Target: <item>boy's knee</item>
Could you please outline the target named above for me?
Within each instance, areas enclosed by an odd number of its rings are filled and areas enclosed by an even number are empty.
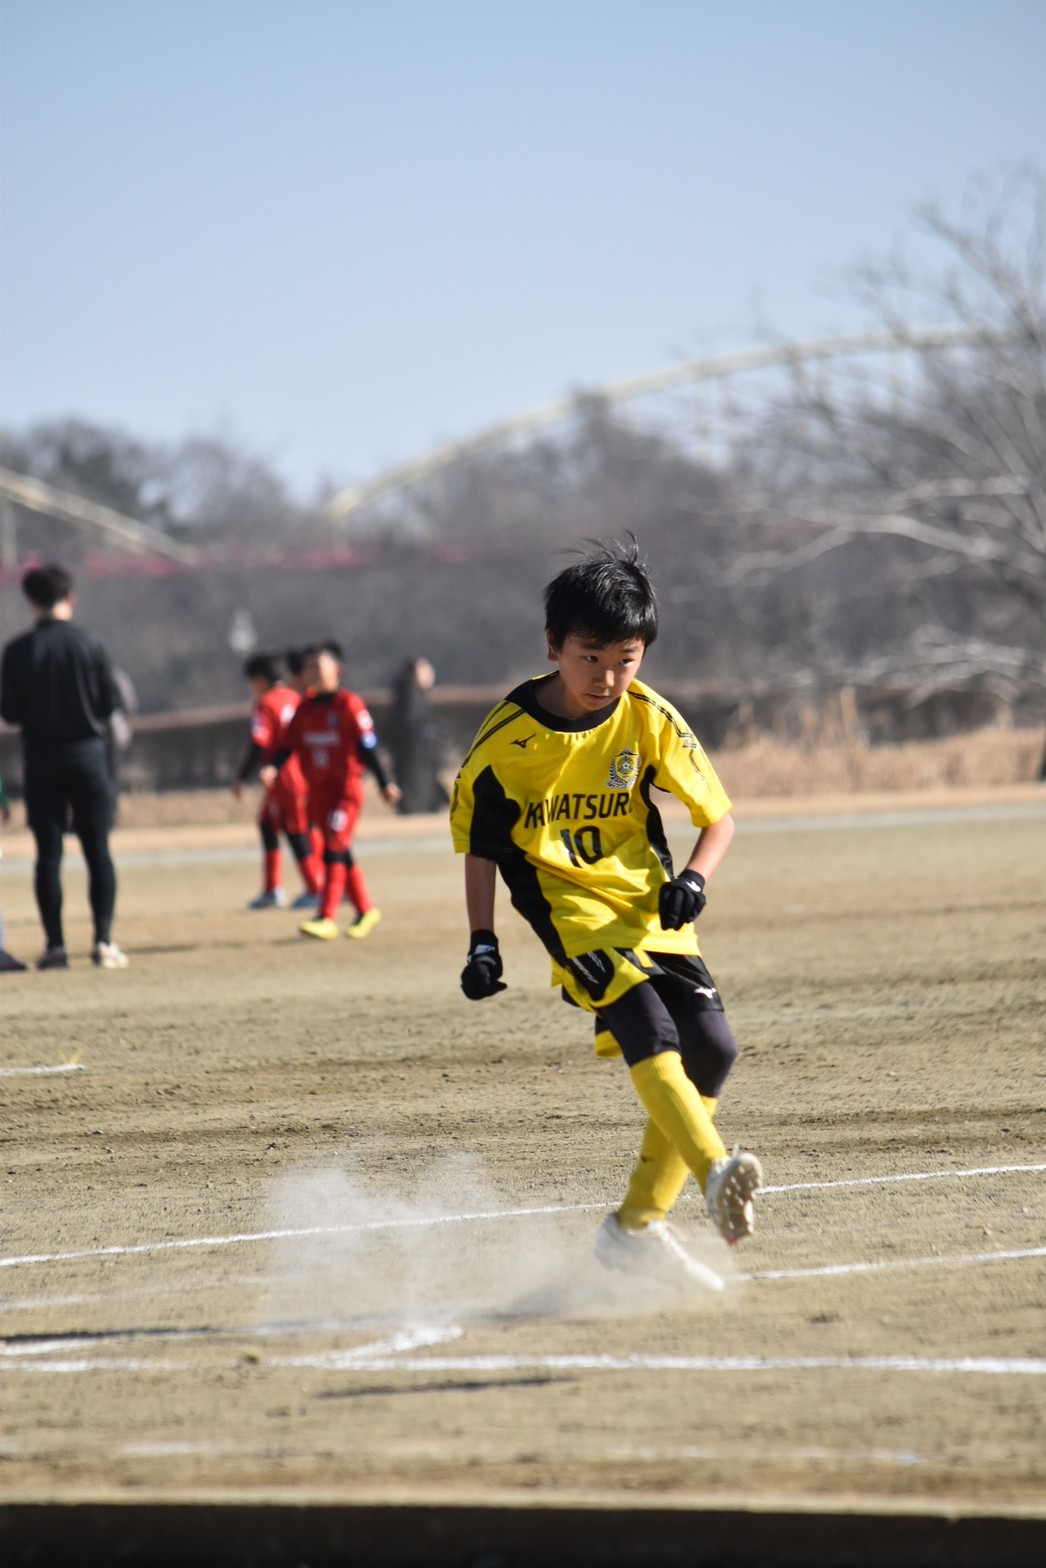
[[[682,1055],[687,1075],[702,1094],[717,1099],[739,1055],[739,1048],[730,1025],[722,1012],[707,1010],[694,1015],[690,1022],[682,1046]]]
[[[350,849],[325,848],[323,856],[324,862],[328,866],[336,864],[344,865],[348,871],[354,866],[354,859]]]

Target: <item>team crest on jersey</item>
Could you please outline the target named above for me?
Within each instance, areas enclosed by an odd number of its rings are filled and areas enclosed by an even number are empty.
[[[619,790],[630,789],[636,782],[639,770],[639,755],[629,748],[624,748],[612,759],[607,784],[609,788]]]

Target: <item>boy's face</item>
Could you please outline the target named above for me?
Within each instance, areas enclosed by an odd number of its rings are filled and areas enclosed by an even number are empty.
[[[314,689],[324,692],[334,692],[339,685],[341,673],[341,664],[329,651],[321,649],[309,658],[307,666],[309,685]]]
[[[563,715],[572,719],[591,715],[624,693],[637,675],[645,652],[645,645],[637,639],[601,644],[585,636],[570,633],[558,649],[548,640],[548,659],[558,665],[560,687],[558,694]]]

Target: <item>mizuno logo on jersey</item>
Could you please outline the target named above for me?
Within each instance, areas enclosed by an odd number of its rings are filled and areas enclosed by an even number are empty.
[[[631,802],[628,794],[602,794],[564,793],[527,803],[524,826],[529,829],[544,827],[561,820],[590,821],[628,815]]]
[[[518,747],[522,750],[525,750],[530,741],[534,738],[536,731],[530,735],[524,738],[513,740],[511,744]]]

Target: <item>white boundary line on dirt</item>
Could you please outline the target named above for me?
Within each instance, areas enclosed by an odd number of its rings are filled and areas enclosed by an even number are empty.
[[[83,1071],[83,1066],[77,1062],[59,1065],[35,1066],[0,1068],[0,1077],[31,1076],[55,1075]]]
[[[461,1372],[573,1371],[763,1372],[836,1370],[906,1373],[948,1373],[964,1375],[1046,1376],[1046,1358],[861,1356],[772,1357],[748,1356],[593,1355],[469,1356],[456,1357],[430,1356],[415,1357],[404,1355],[358,1357],[345,1367],[329,1367],[333,1370]],[[322,1356],[313,1359],[294,1358],[293,1365],[321,1369],[328,1365]]]
[[[608,1203],[586,1203],[569,1205],[550,1205],[515,1209],[365,1221],[336,1225],[276,1229],[267,1231],[175,1239],[64,1252],[42,1253],[0,1258],[0,1269],[73,1261],[220,1247],[333,1235],[499,1221],[608,1209]],[[957,1179],[1046,1172],[1046,1163],[851,1178],[833,1182],[799,1183],[761,1189],[765,1195],[813,1190],[826,1190],[940,1179]],[[743,1278],[803,1277],[827,1273],[845,1273],[910,1266],[904,1259],[825,1266],[816,1269],[747,1276]],[[1046,1254],[1046,1247],[1007,1252],[974,1254],[958,1260],[977,1262],[1041,1256]],[[924,1261],[938,1266],[951,1260],[935,1257]]]
[[[530,1371],[563,1372],[723,1373],[727,1374],[831,1371],[909,1375],[929,1375],[1046,1377],[1046,1358],[874,1356],[678,1356],[635,1353],[622,1356],[604,1354],[532,1355],[414,1356],[409,1346],[390,1354],[377,1345],[350,1352],[338,1351],[307,1356],[265,1356],[262,1365],[329,1372],[517,1373]],[[149,1374],[184,1371],[198,1374],[199,1362],[109,1355],[70,1357],[67,1343],[61,1359],[46,1360],[47,1346],[36,1346],[31,1354],[16,1357],[1,1356],[5,1372],[68,1374],[112,1372],[141,1372]]]
[[[828,1371],[882,1372],[902,1374],[951,1374],[973,1376],[1046,1376],[1046,1357],[832,1356],[687,1356],[635,1353],[619,1356],[606,1354],[445,1356],[413,1354],[463,1337],[460,1325],[416,1326],[397,1329],[389,1335],[357,1347],[310,1354],[263,1354],[261,1364],[334,1372],[386,1371],[461,1372],[581,1371],[704,1372],[738,1373]],[[0,1347],[5,1370],[53,1373],[91,1371],[171,1371],[195,1369],[195,1362],[158,1361],[112,1354],[103,1346],[99,1357],[70,1357],[70,1353],[92,1342],[82,1337],[42,1340],[32,1344]],[[185,1338],[180,1330],[156,1337],[162,1340]],[[137,1339],[133,1330],[116,1338]],[[61,1359],[47,1359],[52,1352],[61,1352]]]

